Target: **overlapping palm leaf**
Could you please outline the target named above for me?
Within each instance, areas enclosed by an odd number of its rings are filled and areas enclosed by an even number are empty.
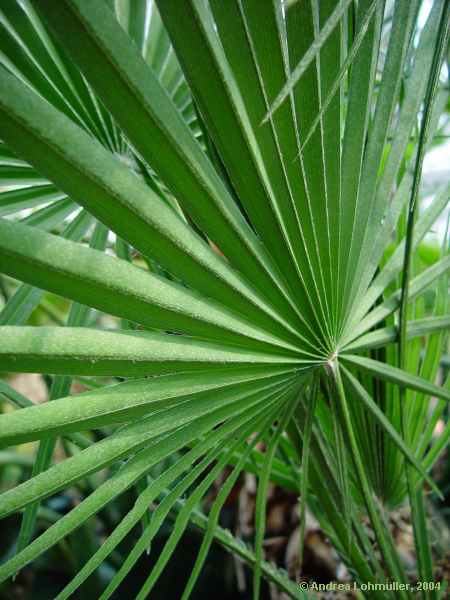
[[[450,387],[436,384],[441,349],[449,327],[446,278],[450,260],[445,244],[436,262],[424,268],[416,256],[422,240],[448,204],[449,188],[441,189],[407,235],[402,235],[402,220],[420,176],[420,161],[439,129],[448,99],[448,81],[439,83],[442,56],[448,45],[449,4],[435,0],[422,30],[417,29],[420,2],[395,2],[388,20],[382,0],[288,2],[249,0],[130,1],[22,0],[1,7],[0,136],[1,185],[0,267],[8,286],[21,282],[0,313],[2,371],[52,373],[51,401],[35,407],[3,383],[0,393],[19,408],[0,417],[0,442],[4,447],[41,439],[32,478],[1,495],[0,516],[25,509],[17,554],[0,567],[2,581],[65,537],[133,485],[138,491],[137,503],[57,598],[68,598],[108,556],[141,519],[143,535],[101,596],[108,599],[148,546],[165,519],[176,515],[172,533],[138,597],[149,594],[189,522],[205,530],[204,543],[183,597],[190,595],[213,538],[254,566],[254,597],[258,598],[262,575],[296,598],[304,595],[286,576],[263,561],[265,494],[270,479],[302,493],[357,580],[374,582],[384,573],[401,582],[407,577],[377,500],[394,507],[430,481],[428,473],[449,438],[448,426],[430,448],[434,426],[450,397]],[[245,468],[259,476],[254,553],[220,529],[217,522],[227,493]],[[109,475],[81,503],[32,540],[41,500],[105,469]],[[73,301],[65,326],[30,327],[28,318],[43,299],[43,289]],[[195,510],[225,464],[234,466],[208,517]],[[179,450],[182,458],[157,478],[147,477],[153,467]],[[69,394],[71,377],[85,376],[92,389],[76,397]],[[410,320],[400,336],[397,315],[407,288]],[[53,448],[59,436],[67,440],[68,458],[52,465]],[[380,552],[375,550],[360,519],[360,508],[367,510]],[[414,258],[412,280],[401,281],[406,246]],[[416,538],[418,558],[431,556],[425,530]],[[398,366],[396,342],[410,346],[406,364]],[[433,290],[433,314],[425,313],[423,296]],[[158,499],[160,503],[148,522],[148,506]],[[429,134],[413,141],[426,120]],[[99,326],[98,314],[109,315],[107,328]],[[116,385],[100,377],[131,378]],[[412,430],[406,438],[400,424],[404,418]],[[395,232],[400,232],[393,251],[387,255]],[[385,40],[384,61],[380,62],[380,40]],[[430,396],[440,399],[430,412]],[[100,430],[100,442],[87,432]],[[428,118],[419,119],[424,102]],[[428,561],[419,560],[422,575]]]

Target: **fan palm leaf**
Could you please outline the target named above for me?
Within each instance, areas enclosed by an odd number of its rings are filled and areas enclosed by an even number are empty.
[[[110,598],[167,520],[173,522],[171,535],[136,598],[148,597],[189,524],[201,528],[205,537],[182,600],[189,598],[214,539],[254,568],[253,598],[260,598],[262,575],[295,599],[305,595],[284,573],[263,561],[267,488],[271,480],[301,494],[301,538],[307,503],[358,583],[378,582],[386,577],[405,584],[398,596],[412,598],[406,571],[384,513],[407,500],[411,504],[419,577],[433,579],[423,495],[425,484],[438,492],[429,471],[449,439],[448,427],[433,441],[433,429],[450,397],[449,386],[436,384],[442,348],[448,332],[448,239],[433,264],[424,267],[417,257],[422,241],[448,204],[449,186],[439,189],[426,211],[416,216],[423,159],[442,126],[449,90],[440,70],[448,45],[450,4],[435,0],[422,28],[420,1],[346,0],[231,0],[113,0],[12,0],[0,9],[0,269],[7,294],[0,315],[1,371],[52,375],[51,402],[35,405],[2,382],[0,395],[17,408],[0,416],[0,445],[7,447],[40,440],[32,476],[0,496],[0,517],[25,510],[16,554],[0,565],[0,581],[7,579],[133,488],[137,500],[57,598],[69,598],[142,521],[142,535],[102,591],[101,599]],[[247,470],[258,475],[254,552],[219,527],[221,508],[241,473]],[[36,537],[35,533],[43,499],[82,482],[89,482],[81,502]],[[31,326],[30,317],[49,291],[72,302],[63,325]],[[208,516],[197,510],[209,488],[227,464],[233,467]],[[62,437],[68,454],[62,462],[53,461],[55,442]],[[73,397],[71,379],[80,377],[89,389]],[[158,475],[153,470],[175,454],[180,458]],[[424,309],[424,293],[432,294],[432,311]],[[367,514],[377,547],[361,517]],[[373,592],[380,599],[397,592]]]

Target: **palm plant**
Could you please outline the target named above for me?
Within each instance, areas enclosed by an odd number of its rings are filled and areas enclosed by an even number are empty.
[[[9,0],[0,7],[0,175],[1,179],[0,264],[4,289],[14,289],[0,313],[1,371],[51,374],[50,402],[36,405],[1,381],[1,396],[16,408],[0,416],[0,443],[6,447],[39,440],[32,476],[0,496],[0,516],[24,510],[15,554],[0,566],[0,581],[5,581],[134,487],[137,496],[134,505],[56,598],[69,598],[110,555],[140,521],[143,528],[138,540],[99,597],[111,597],[169,517],[175,522],[171,534],[137,597],[147,598],[189,524],[205,533],[182,599],[190,597],[214,540],[254,568],[253,595],[258,599],[263,576],[294,599],[307,596],[284,572],[263,560],[267,487],[271,480],[300,494],[302,541],[307,503],[357,582],[410,581],[387,522],[390,509],[410,503],[419,580],[433,582],[433,566],[424,492],[435,487],[429,472],[449,441],[449,424],[436,439],[432,434],[450,399],[449,381],[436,385],[449,325],[446,275],[450,266],[446,243],[429,266],[418,256],[422,241],[448,203],[449,186],[439,189],[426,212],[417,212],[423,157],[445,125],[449,81],[441,67],[447,51],[450,3],[434,0],[423,28],[418,25],[423,9],[420,1],[346,0],[122,0]],[[255,547],[249,548],[218,525],[221,510],[241,471],[258,474]],[[84,481],[89,483],[81,502],[36,537],[36,522],[46,497]],[[29,326],[30,315],[47,299],[44,289],[72,301],[66,320],[54,326]],[[201,511],[202,497],[226,465],[232,468],[208,515]],[[415,597],[415,591],[371,591],[370,597]],[[152,469],[177,451],[180,458],[154,477]],[[53,461],[56,439],[63,439],[67,459]],[[71,382],[81,377],[88,390],[71,396]],[[424,589],[423,597],[437,597],[437,589]]]

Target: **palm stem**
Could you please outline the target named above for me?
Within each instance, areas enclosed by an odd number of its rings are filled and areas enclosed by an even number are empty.
[[[399,316],[398,360],[399,368],[405,369],[406,364],[406,354],[408,311],[408,295],[412,266],[412,255],[413,235],[418,203],[418,197],[423,163],[431,119],[432,109],[439,79],[440,67],[446,50],[448,37],[450,5],[446,3],[442,11],[438,37],[436,43],[431,70],[431,75],[426,93],[423,118],[419,136],[418,149],[414,172],[413,186],[408,211],[400,304]],[[404,465],[411,508],[412,520],[420,580],[425,581],[432,581],[433,575],[431,549],[428,537],[425,509],[422,489],[415,489],[413,472],[406,460]],[[407,423],[408,414],[405,409],[406,391],[402,386],[400,390],[400,417],[402,432],[405,442],[408,443],[409,435]],[[422,591],[422,598],[435,597],[435,591]]]
[[[348,439],[350,451],[360,488],[368,514],[384,560],[391,576],[396,582],[407,583],[407,579],[391,538],[389,533],[383,523],[378,511],[367,476],[358,445],[352,423],[348,404],[340,372],[339,366],[336,360],[329,362],[329,371],[333,380],[335,388],[340,405],[344,428]],[[408,593],[399,590],[399,595],[403,598],[408,598]]]

